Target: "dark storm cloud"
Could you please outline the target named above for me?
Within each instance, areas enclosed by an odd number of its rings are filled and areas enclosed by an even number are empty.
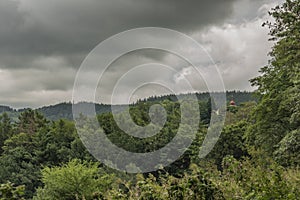
[[[19,54],[30,56],[34,55],[63,55],[70,56],[70,60],[75,64],[82,59],[82,54],[87,53],[100,42],[112,35],[125,30],[138,27],[152,26],[165,27],[187,32],[197,30],[206,25],[222,22],[232,11],[232,5],[235,0],[188,0],[184,1],[180,0],[112,0],[106,1],[84,0],[67,0],[63,1],[57,0],[50,1],[30,0],[22,0],[16,1],[0,0],[0,51],[2,56],[15,54],[14,62],[10,63],[4,59],[8,63],[9,67],[26,67],[17,62]]]

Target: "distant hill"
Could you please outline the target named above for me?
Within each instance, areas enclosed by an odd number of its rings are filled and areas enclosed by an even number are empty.
[[[51,120],[56,120],[61,118],[68,119],[73,119],[72,110],[72,104],[70,103],[62,103],[58,104],[49,106],[45,106],[41,108],[38,108],[37,111],[41,112],[47,118]],[[97,114],[100,114],[104,113],[109,112],[111,111],[111,107],[110,105],[102,104],[95,104],[95,109]],[[87,106],[93,103],[83,102],[79,103],[81,104],[85,104]]]
[[[227,100],[228,102],[232,100],[234,100],[237,105],[239,105],[242,103],[252,101],[257,101],[257,98],[255,97],[253,92],[243,91],[227,91],[226,94]],[[171,94],[173,95],[155,96],[154,96],[141,100],[143,102],[152,101],[157,102],[165,100],[176,101],[177,99],[176,95],[175,95]],[[195,93],[199,101],[206,101],[209,99],[210,95],[210,93],[206,92],[204,93]],[[181,94],[177,96],[184,96],[189,95],[191,94]]]
[[[7,112],[13,112],[16,111],[12,108],[8,106],[6,106],[0,105],[0,113]]]
[[[71,120],[73,119],[72,110],[72,105],[73,104],[64,102],[57,104],[48,106],[44,106],[40,108],[35,109],[33,109],[38,111],[43,114],[46,118],[50,120],[67,119]],[[19,113],[23,112],[31,108],[24,108],[17,110],[12,108],[8,106],[0,106],[0,114],[6,112],[13,121],[17,121]],[[95,104],[95,109],[97,114],[108,113],[106,112],[111,112],[111,105],[101,104]],[[87,106],[93,103],[84,102],[78,103],[81,104]],[[119,105],[121,106],[116,106],[121,108],[123,106]]]
[[[54,105],[46,106],[36,109],[38,111],[42,113],[47,119],[52,120],[57,120],[62,118],[71,120],[73,119],[72,110],[72,103],[63,102],[65,103],[61,103]],[[227,101],[234,100],[238,106],[242,103],[250,101],[257,101],[252,92],[230,91],[226,93],[227,97]],[[4,112],[8,113],[8,114],[13,120],[17,120],[19,113],[24,111],[29,108],[26,108],[17,110],[12,108],[8,106],[0,106],[0,114]],[[159,102],[164,100],[177,101],[176,95],[165,95],[163,96],[155,96],[144,99],[138,102]],[[95,104],[96,113],[99,114],[106,113],[111,111],[111,105],[105,104]],[[199,101],[208,101],[209,97],[210,97],[209,93],[195,93]],[[83,102],[79,104],[84,104],[89,105],[93,103]],[[189,94],[182,94],[178,96],[191,95]],[[123,105],[118,106],[121,108]]]

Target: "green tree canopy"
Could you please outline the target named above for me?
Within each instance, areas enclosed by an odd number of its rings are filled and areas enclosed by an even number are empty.
[[[261,71],[262,75],[251,80],[252,85],[258,87],[258,92],[261,96],[260,102],[254,111],[252,116],[254,123],[249,129],[247,138],[249,143],[263,149],[271,155],[277,149],[280,142],[286,135],[300,126],[300,43],[300,0],[286,0],[283,4],[272,9],[269,13],[275,20],[274,22],[267,22],[263,24],[269,27],[271,39],[276,42],[270,53],[271,59],[269,65],[262,68]]]
[[[68,200],[79,199],[100,199],[102,193],[110,188],[112,184],[113,180],[113,175],[105,175],[101,176],[100,170],[98,167],[98,163],[87,162],[83,162],[79,160],[75,159],[64,165],[60,167],[53,167],[51,168],[47,167],[42,170],[42,180],[44,184],[44,188],[40,188],[37,193],[37,195],[34,199]]]

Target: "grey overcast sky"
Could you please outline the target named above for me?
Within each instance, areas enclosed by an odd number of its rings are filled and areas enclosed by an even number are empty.
[[[254,90],[250,86],[248,80],[258,75],[259,68],[268,63],[268,56],[272,43],[268,41],[268,29],[261,27],[262,23],[270,18],[266,12],[282,1],[280,0],[84,0],[54,0],[50,1],[32,0],[0,0],[0,105],[9,105],[16,108],[27,107],[37,107],[71,100],[75,76],[82,62],[89,52],[105,39],[118,33],[129,29],[143,27],[163,27],[179,31],[188,35],[204,46],[216,63],[222,75],[227,90]],[[109,94],[114,82],[128,70],[125,66],[150,62],[165,63],[171,65],[175,63],[178,71],[175,78],[192,75],[190,68],[176,56],[161,51],[143,51],[124,56],[114,63],[105,75],[107,88],[98,91],[99,101],[109,103]],[[139,92],[139,97],[145,96],[158,95],[165,92],[158,88],[152,87]],[[206,87],[195,79],[194,84],[198,84],[197,91],[204,91]],[[126,82],[121,86],[126,91],[127,84]],[[167,75],[165,81],[172,80]],[[147,76],[147,74],[140,74],[140,76]]]

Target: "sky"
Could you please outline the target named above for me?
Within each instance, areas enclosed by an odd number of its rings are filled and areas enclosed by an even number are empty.
[[[282,0],[151,0],[54,0],[50,1],[30,0],[0,0],[0,105],[8,105],[15,108],[30,107],[38,107],[72,100],[73,87],[77,73],[84,60],[97,45],[111,36],[130,29],[146,27],[161,27],[179,31],[194,39],[207,51],[219,70],[226,90],[241,90],[254,91],[248,80],[258,75],[259,69],[268,63],[268,54],[273,44],[268,41],[268,29],[261,26],[264,21],[269,20],[268,11]],[[208,90],[204,80],[195,75],[189,63],[172,53],[159,50],[141,49],[122,56],[113,62],[104,73],[97,89],[95,102],[111,103],[111,96],[117,83],[121,84],[116,95],[114,103],[124,103],[130,90],[131,100],[149,96],[171,93],[172,91],[161,85],[151,85],[135,86],[134,76],[148,80],[150,76],[155,77],[154,82],[161,78],[166,84],[176,84],[187,77],[193,87],[194,91],[179,90],[179,92],[194,92]],[[147,69],[134,73],[126,78],[122,79],[132,67],[148,63],[159,63],[173,67],[175,73],[159,70],[156,66],[146,65]],[[96,77],[94,71],[86,71],[85,77]],[[203,68],[207,67],[205,59],[199,57],[203,62]],[[150,33],[143,38],[154,37]],[[183,47],[186,51],[190,51],[189,46]],[[107,48],[107,53],[115,50]],[[141,38],[137,38],[134,42],[138,43]],[[99,60],[106,55],[99,55]],[[198,55],[191,55],[198,59]],[[133,94],[131,88],[136,89]],[[163,38],[159,38],[164,42]]]

